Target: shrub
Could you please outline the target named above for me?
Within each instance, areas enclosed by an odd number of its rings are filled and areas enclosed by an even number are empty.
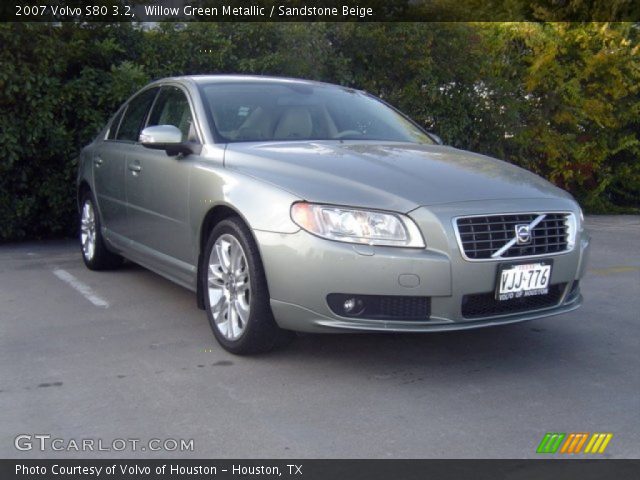
[[[559,23],[491,23],[487,24],[435,23],[304,23],[193,23],[180,26],[165,22],[148,31],[133,24],[32,24],[0,23],[0,152],[0,241],[68,234],[75,232],[75,159],[80,148],[91,140],[117,106],[149,80],[170,75],[205,73],[247,73],[298,76],[363,88],[400,108],[421,124],[441,135],[448,144],[490,154],[533,170],[573,193],[590,212],[640,212],[640,71],[639,30],[637,24]]]

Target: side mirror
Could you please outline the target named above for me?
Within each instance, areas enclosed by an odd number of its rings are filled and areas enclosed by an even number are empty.
[[[444,143],[440,136],[432,132],[428,132],[429,136],[439,145],[444,145]]]
[[[158,125],[144,128],[140,134],[139,141],[144,147],[152,149],[165,150],[169,156],[174,156],[181,153],[185,155],[193,153],[199,153],[201,145],[182,141],[182,132],[176,127],[172,125]]]

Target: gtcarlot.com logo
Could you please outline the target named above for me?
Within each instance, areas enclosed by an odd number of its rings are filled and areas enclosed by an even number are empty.
[[[546,433],[543,438],[538,447],[535,453],[544,454],[553,454],[557,453],[566,454],[578,454],[582,453],[589,454],[603,454],[608,446],[613,437],[613,433],[589,433],[581,432],[579,433]]]
[[[53,437],[49,434],[20,434],[14,438],[14,445],[17,450],[23,451],[40,450],[38,451],[86,452],[90,451],[105,452],[138,451],[146,452],[167,451],[176,452],[194,451],[194,439],[175,439],[171,438],[142,440],[138,438],[118,438],[111,440],[105,440],[98,438],[65,439]]]

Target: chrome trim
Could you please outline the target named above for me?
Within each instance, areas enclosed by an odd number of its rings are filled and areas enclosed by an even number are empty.
[[[533,221],[537,221],[540,216],[544,217],[549,214],[560,214],[565,215],[565,223],[569,229],[571,224],[567,222],[568,217],[573,216],[575,225],[575,213],[571,211],[559,210],[553,210],[549,211],[538,211],[516,212],[504,212],[477,214],[471,215],[461,215],[452,217],[452,225],[460,253],[464,260],[471,262],[490,262],[518,260],[525,259],[546,257],[563,255],[571,252],[575,247],[575,241],[574,246],[567,242],[568,248],[563,251],[550,253],[513,257],[497,257],[478,259],[471,258],[466,255],[462,242],[457,223],[458,219],[469,218],[475,218],[491,216],[510,215],[535,215],[539,216]],[[577,238],[577,228],[573,239]]]
[[[513,238],[502,247],[492,254],[490,258],[501,258],[503,253],[504,253],[508,250],[513,246],[518,243],[518,238],[517,233]],[[529,230],[532,231],[546,216],[546,214],[541,214],[535,218],[532,222],[528,224]]]

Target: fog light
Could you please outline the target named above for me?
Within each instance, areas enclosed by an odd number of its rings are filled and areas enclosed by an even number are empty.
[[[345,314],[352,315],[359,315],[364,310],[364,306],[363,301],[355,297],[352,297],[345,300],[343,304],[343,309]]]

